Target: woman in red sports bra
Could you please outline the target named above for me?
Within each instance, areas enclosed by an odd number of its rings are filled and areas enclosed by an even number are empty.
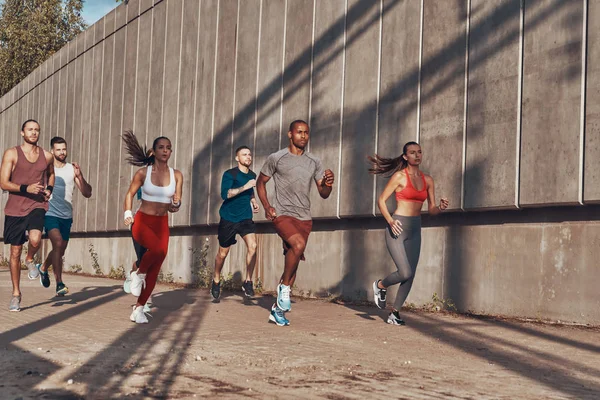
[[[387,319],[387,323],[395,325],[405,325],[404,321],[399,317],[399,312],[410,291],[414,278],[420,254],[421,240],[421,211],[424,200],[428,201],[428,211],[430,215],[437,215],[448,207],[448,200],[442,197],[440,204],[436,205],[433,179],[419,170],[422,159],[422,151],[420,145],[415,142],[409,142],[404,145],[402,154],[396,158],[383,158],[376,154],[368,158],[372,165],[369,171],[373,174],[390,176],[390,180],[379,197],[378,204],[380,210],[387,223],[385,235],[386,245],[398,270],[381,280],[376,280],[373,284],[375,304],[381,309],[386,308],[386,300],[387,288],[395,284],[400,284],[393,308]],[[395,212],[391,216],[385,202],[393,193],[396,197],[397,205]]]

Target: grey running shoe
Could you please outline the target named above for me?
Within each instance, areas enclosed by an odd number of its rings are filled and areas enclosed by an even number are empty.
[[[393,311],[393,312],[389,314],[387,321],[388,324],[397,325],[403,326],[405,323],[400,317],[398,311]]]
[[[30,280],[34,280],[38,278],[39,276],[39,271],[37,267],[34,263],[33,260],[25,263],[28,270],[28,277]]]
[[[382,289],[378,287],[378,282],[379,284],[380,280],[377,280],[373,283],[374,301],[376,305],[379,309],[385,309],[386,305],[386,297],[387,291],[386,289]]]
[[[217,283],[213,282],[215,281],[213,279],[211,286],[211,296],[212,296],[214,300],[218,300],[221,292],[220,285],[221,282]]]
[[[19,312],[20,310],[20,306],[21,296],[12,296],[9,305],[9,311],[14,312]]]
[[[243,283],[242,288],[243,291],[246,297],[251,298],[255,296],[255,293],[253,287],[253,282],[251,281],[247,281]]]

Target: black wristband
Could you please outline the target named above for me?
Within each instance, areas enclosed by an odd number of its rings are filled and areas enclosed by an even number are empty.
[[[46,191],[47,189],[51,194],[53,191],[53,186],[49,185],[46,187]]]
[[[23,193],[27,193],[27,191],[28,185],[22,184],[24,185],[20,185],[20,192]]]

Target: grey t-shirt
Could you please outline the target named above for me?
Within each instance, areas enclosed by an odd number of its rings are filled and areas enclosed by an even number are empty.
[[[275,209],[278,216],[284,215],[293,217],[302,220],[311,220],[310,205],[310,189],[313,184],[313,180],[316,182],[322,178],[324,174],[324,170],[321,162],[318,158],[306,152],[301,155],[295,155],[289,152],[287,147],[279,151],[270,155],[261,169],[261,173],[265,175],[273,178],[275,186],[275,199],[272,205]]]

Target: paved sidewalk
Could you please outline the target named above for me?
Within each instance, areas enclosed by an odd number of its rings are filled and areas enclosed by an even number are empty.
[[[128,320],[134,297],[124,293],[119,281],[70,275],[64,278],[72,293],[64,298],[53,297],[54,281],[48,290],[23,275],[23,310],[19,313],[9,313],[10,281],[8,270],[0,268],[0,398],[91,399],[253,398],[358,399],[384,398],[415,399],[600,399],[600,330],[550,326],[507,321],[494,321],[424,313],[406,313],[406,327],[396,327],[383,323],[386,313],[373,307],[350,307],[319,301],[296,301],[289,316],[291,327],[278,327],[266,322],[273,297],[262,297],[245,305],[239,294],[226,294],[219,304],[212,303],[207,290],[187,290],[158,286],[155,292],[153,317],[148,325],[135,325]]]

